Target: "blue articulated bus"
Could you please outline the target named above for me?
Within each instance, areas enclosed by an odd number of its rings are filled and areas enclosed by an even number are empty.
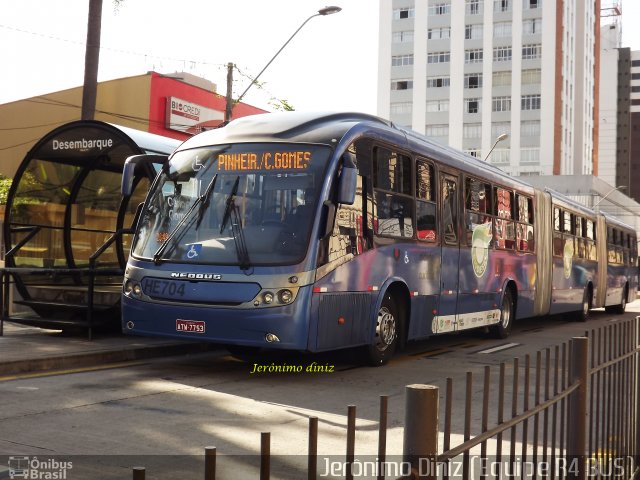
[[[162,166],[138,215],[123,286],[122,317],[124,333],[211,341],[227,345],[230,350],[288,349],[316,352],[360,346],[365,358],[374,365],[384,364],[405,342],[448,332],[484,327],[504,339],[517,319],[561,313],[585,320],[590,308],[605,307],[621,312],[637,290],[637,245],[634,231],[624,224],[594,212],[550,190],[540,190],[512,178],[491,165],[371,115],[351,113],[321,114],[290,112],[250,116],[232,122],[223,128],[201,133],[184,142]],[[124,167],[123,194],[127,195],[146,156],[133,156]]]

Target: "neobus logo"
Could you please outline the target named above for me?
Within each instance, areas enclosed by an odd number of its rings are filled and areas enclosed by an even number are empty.
[[[195,273],[173,272],[171,274],[171,278],[191,279],[200,280],[221,280],[222,276],[223,275],[217,274]]]

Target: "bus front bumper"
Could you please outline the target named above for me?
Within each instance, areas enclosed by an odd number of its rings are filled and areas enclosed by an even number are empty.
[[[309,320],[308,297],[301,295],[290,305],[251,310],[247,309],[179,305],[150,303],[122,295],[122,329],[125,334],[152,336],[226,344],[261,347],[275,349],[307,350],[308,346]]]

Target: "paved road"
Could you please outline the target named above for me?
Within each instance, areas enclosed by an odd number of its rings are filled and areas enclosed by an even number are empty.
[[[379,395],[389,395],[388,451],[393,454],[401,455],[404,395],[405,386],[414,382],[442,386],[446,377],[453,377],[456,392],[461,391],[466,371],[475,371],[474,393],[481,390],[481,373],[485,365],[494,365],[549,347],[616,319],[635,317],[640,311],[640,300],[630,304],[625,316],[614,316],[596,310],[587,324],[569,322],[559,318],[519,322],[508,340],[490,339],[474,333],[445,336],[414,344],[383,368],[360,367],[346,353],[267,358],[262,365],[302,366],[301,373],[251,373],[256,365],[238,361],[221,351],[98,367],[81,371],[0,381],[0,466],[4,455],[37,456],[40,460],[68,455],[75,465],[66,478],[130,478],[130,467],[141,463],[149,468],[148,478],[171,478],[184,471],[202,471],[202,458],[188,457],[202,455],[205,446],[217,446],[219,456],[218,466],[229,475],[218,478],[249,478],[237,472],[257,463],[260,450],[260,432],[271,432],[271,445],[273,478],[297,478],[288,469],[306,467],[308,417],[317,416],[319,420],[318,453],[344,457],[347,405],[357,405],[356,457],[374,459],[377,451]],[[306,372],[307,367],[333,366],[333,372]],[[461,432],[461,415],[454,417],[454,432]],[[478,425],[479,407],[474,407],[474,425]]]

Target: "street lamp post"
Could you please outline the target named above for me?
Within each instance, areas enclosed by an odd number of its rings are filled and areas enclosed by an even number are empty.
[[[498,136],[490,150],[486,156],[485,155],[484,161],[486,162],[498,143],[502,141],[507,139],[509,136],[507,133],[503,133]]]
[[[340,12],[342,7],[334,6],[328,6],[319,10],[314,14],[308,17],[279,49],[253,80],[240,96],[234,101],[230,97],[230,95],[227,96],[228,107],[225,113],[225,123],[231,120],[233,105],[240,102],[249,90],[257,81],[262,74],[281,52],[307,23],[313,18],[319,16],[325,16]]]
[[[615,191],[625,189],[628,187],[624,185],[621,185],[614,188],[609,191],[593,205],[593,209],[594,209],[596,213],[599,213],[599,209],[598,207],[601,202],[606,199],[609,195]]]

